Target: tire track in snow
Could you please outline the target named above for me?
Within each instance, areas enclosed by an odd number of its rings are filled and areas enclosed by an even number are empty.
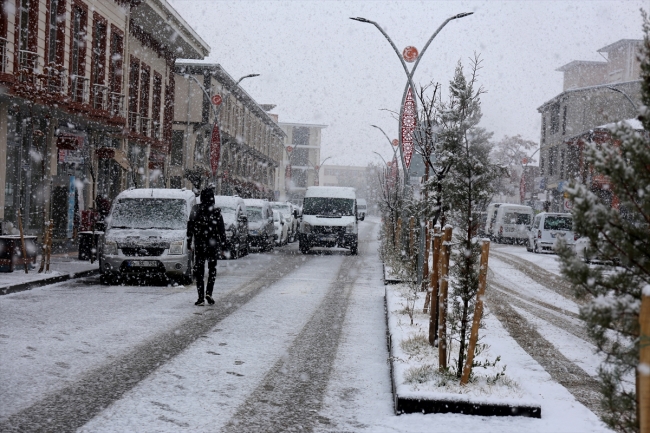
[[[295,270],[296,265],[301,266],[309,260],[298,260],[294,250],[288,250],[289,254],[269,263],[270,267],[259,272],[251,279],[237,288],[216,299],[215,307],[203,307],[203,313],[197,313],[180,324],[174,331],[161,334],[138,346],[120,358],[87,373],[74,383],[47,396],[28,407],[0,421],[0,432],[31,432],[42,431],[73,432],[121,397],[157,369],[181,352],[225,318],[243,306],[262,291]]]
[[[498,319],[511,336],[533,359],[541,365],[554,381],[565,387],[577,400],[593,412],[599,415],[601,410],[600,405],[601,396],[598,382],[586,372],[567,358],[549,341],[542,336],[533,325],[516,311],[510,304],[512,303],[523,309],[530,308],[530,304],[516,299],[504,291],[498,290],[486,290],[486,299],[489,309]],[[575,335],[575,330],[570,330],[565,327],[568,321],[561,322],[561,319],[556,316],[551,320],[543,318],[551,323],[562,323],[561,328]],[[490,285],[498,286],[491,277]],[[537,314],[533,313],[539,317],[541,309],[537,308]],[[547,317],[553,313],[544,312]]]
[[[493,254],[500,260],[507,264],[512,266],[517,270],[523,273],[537,283],[579,304],[584,304],[585,301],[575,297],[574,292],[570,284],[558,276],[546,270],[535,264],[499,250],[496,248],[490,251],[491,256]]]
[[[275,364],[258,387],[241,406],[221,431],[238,433],[287,432],[312,432],[316,422],[320,420],[318,414],[320,410],[334,364],[351,292],[356,278],[356,269],[362,262],[361,256],[349,256],[340,269],[336,280],[315,312],[288,350],[286,355]],[[359,243],[359,255],[366,254],[368,241],[364,240]],[[366,231],[366,236],[375,232]]]

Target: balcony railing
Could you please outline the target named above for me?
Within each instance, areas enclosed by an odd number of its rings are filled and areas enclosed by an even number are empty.
[[[88,102],[88,97],[89,79],[78,75],[74,75],[76,76],[71,76],[70,86],[70,90],[71,100],[78,103],[84,103]]]
[[[149,137],[151,136],[152,130],[152,118],[140,117],[140,128],[138,132],[144,136]]]
[[[66,83],[67,71],[61,66],[52,64],[44,68],[43,83],[43,89],[49,93],[56,94],[65,94],[65,87]]]
[[[94,84],[92,87],[92,106],[94,109],[107,111],[108,107],[108,87],[104,85]]]
[[[153,124],[152,134],[152,138],[156,139],[157,140],[161,140],[161,134],[162,128],[160,122],[158,122],[154,121]]]
[[[0,72],[5,73],[6,73],[7,69],[7,62],[8,58],[7,53],[7,40],[4,38],[0,38]]]
[[[34,74],[38,68],[38,53],[25,50],[19,50],[19,65],[21,70],[26,70]]]
[[[124,95],[119,93],[111,92],[109,95],[109,105],[108,110],[111,116],[118,117],[124,117]]]
[[[130,131],[135,132],[139,132],[138,128],[139,126],[139,119],[140,115],[138,113],[132,112],[128,112],[128,126]]]

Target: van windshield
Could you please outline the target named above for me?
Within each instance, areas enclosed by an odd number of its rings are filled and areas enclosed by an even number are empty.
[[[180,199],[131,198],[119,199],[111,214],[111,228],[117,228],[140,229],[162,229],[177,230],[186,229],[187,225],[187,217],[185,209],[185,201]]]
[[[504,217],[504,224],[530,225],[531,215],[527,213],[521,213],[514,212],[510,213],[506,213]]]
[[[572,217],[564,216],[546,216],[544,223],[544,230],[556,230],[571,231],[573,228]]]
[[[354,216],[354,199],[319,197],[309,197],[304,199],[303,215],[308,215],[331,216],[333,217],[348,216]]]

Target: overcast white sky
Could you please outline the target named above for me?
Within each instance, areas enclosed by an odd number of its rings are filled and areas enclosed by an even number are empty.
[[[535,108],[562,91],[562,73],[554,70],[573,60],[603,60],[596,50],[620,39],[642,39],[640,7],[649,7],[642,1],[280,1],[168,0],[211,47],[209,61],[220,63],[235,79],[254,72],[261,76],[245,80],[241,84],[257,102],[275,104],[281,122],[315,123],[329,125],[323,132],[321,158],[332,157],[326,164],[359,165],[380,161],[371,151],[377,151],[387,159],[393,155],[387,140],[369,124],[381,126],[392,138],[396,138],[398,125],[384,109],[398,110],[406,78],[397,56],[378,30],[372,25],[353,21],[348,18],[359,16],[376,21],[386,30],[400,50],[409,44],[421,49],[433,32],[446,18],[461,12],[475,12],[470,16],[449,23],[434,40],[421,61],[414,79],[417,85],[435,81],[443,83],[444,96],[458,59],[466,65],[474,52],[480,53],[484,61],[479,80],[488,93],[482,97],[483,117],[481,125],[495,133],[494,139],[520,134],[527,139],[539,142],[540,118]]]

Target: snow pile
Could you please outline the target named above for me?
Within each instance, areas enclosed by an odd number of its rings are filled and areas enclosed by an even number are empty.
[[[386,285],[386,302],[393,368],[394,392],[401,398],[470,402],[480,404],[512,405],[521,406],[539,406],[539,402],[531,397],[519,384],[518,378],[511,376],[506,367],[507,354],[494,352],[489,341],[489,329],[481,327],[479,335],[479,346],[474,363],[481,365],[474,368],[470,383],[465,386],[460,386],[460,381],[451,370],[455,367],[454,358],[448,360],[449,372],[440,372],[438,368],[438,348],[430,346],[428,342],[429,314],[423,313],[424,293],[419,291],[415,303],[407,285]],[[453,341],[447,352],[453,356],[459,349]],[[413,320],[411,325],[411,308]]]

